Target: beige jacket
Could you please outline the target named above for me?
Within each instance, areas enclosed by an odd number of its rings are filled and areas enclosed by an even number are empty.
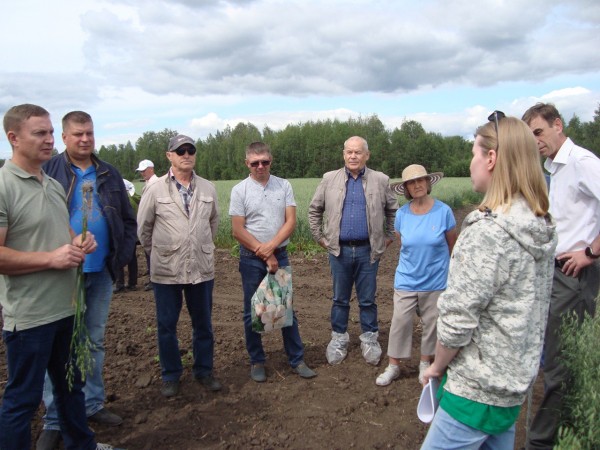
[[[190,216],[186,213],[179,193],[174,182],[167,173],[146,189],[140,203],[137,216],[138,228],[138,237],[146,252],[151,254],[151,269],[150,278],[152,282],[164,284],[196,284],[214,279],[214,241],[218,225],[218,210],[216,189],[212,183],[194,174],[194,191],[190,206]]]
[[[317,188],[309,207],[309,225],[314,239],[318,242],[323,239],[330,253],[337,257],[340,253],[339,239],[343,205],[346,193],[347,174],[344,167],[335,171],[325,173],[321,182]],[[394,223],[395,215],[398,205],[395,195],[389,186],[389,177],[383,173],[366,168],[362,180],[366,199],[367,213],[367,219],[371,249],[371,262],[377,261],[382,255],[386,248],[386,238],[394,240]]]

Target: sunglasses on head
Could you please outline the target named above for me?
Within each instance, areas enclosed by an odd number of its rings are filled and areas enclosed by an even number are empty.
[[[190,155],[194,155],[196,153],[196,149],[193,147],[180,147],[171,151],[175,153],[179,156],[183,156],[186,152]]]
[[[259,161],[255,161],[250,163],[250,166],[254,168],[260,167],[258,166],[261,165],[264,167],[268,167],[271,163],[271,161],[269,160],[263,160]]]
[[[501,111],[496,110],[488,117],[488,121],[493,122],[495,126],[495,131],[497,136],[497,140],[496,151],[497,153],[499,146],[499,136],[498,132],[499,128],[499,121],[507,116]]]

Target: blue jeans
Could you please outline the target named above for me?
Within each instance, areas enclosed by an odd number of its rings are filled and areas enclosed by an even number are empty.
[[[333,281],[333,302],[331,312],[331,323],[333,332],[345,333],[347,329],[350,307],[350,301],[353,285],[355,286],[360,312],[360,320],[362,332],[378,332],[377,313],[377,306],[375,302],[376,286],[376,280],[379,262],[371,263],[370,258],[371,247],[367,245],[357,247],[341,245],[339,257],[329,254],[330,267]]]
[[[264,363],[266,359],[262,344],[262,338],[260,333],[252,331],[251,316],[251,298],[256,291],[260,283],[267,274],[267,269],[266,264],[252,253],[241,248],[240,255],[239,271],[241,275],[244,297],[244,310],[243,317],[246,345],[251,364]],[[299,332],[297,319],[294,312],[292,325],[281,329],[285,351],[290,365],[295,368],[303,361],[304,355],[304,347]],[[289,266],[288,254],[285,250],[276,255],[280,267]]]
[[[94,361],[92,373],[86,375],[83,391],[85,396],[85,404],[87,418],[104,408],[105,392],[102,374],[105,354],[104,340],[106,323],[108,318],[110,303],[112,296],[112,279],[106,267],[102,272],[85,273],[86,307],[84,318],[92,344],[91,354]],[[52,391],[53,387],[50,378],[46,376],[43,398],[46,408],[46,413],[44,417],[44,429],[59,430],[58,417]]]
[[[177,336],[177,324],[182,307],[183,295],[191,318],[193,333],[192,341],[193,353],[193,373],[195,378],[201,378],[212,374],[213,367],[214,341],[211,316],[212,310],[214,279],[197,284],[162,284],[153,282],[156,310],[159,354],[161,369],[161,374],[163,381],[178,381],[183,371]]]
[[[84,395],[82,391],[83,383],[77,369],[71,392],[69,391],[66,378],[66,369],[73,326],[73,316],[54,322],[25,330],[2,333],[5,344],[8,370],[8,381],[4,392],[0,416],[0,450],[19,450],[31,448],[31,421],[39,406],[42,396],[46,370],[53,382],[60,428],[66,449],[95,449],[94,433],[88,427],[85,412]]]
[[[454,419],[441,408],[438,408],[431,425],[425,440],[420,450],[474,450],[478,449],[495,450],[512,450],[514,447],[515,435],[515,424],[508,430],[497,435],[490,435],[461,423]]]

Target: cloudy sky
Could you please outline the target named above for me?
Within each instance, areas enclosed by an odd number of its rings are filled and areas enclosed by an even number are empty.
[[[377,114],[390,130],[407,119],[419,121],[429,131],[467,136],[496,108],[519,117],[527,107],[538,101],[554,102],[568,121],[574,114],[589,122],[600,102],[600,1],[596,0],[549,1],[545,0],[424,0],[418,1],[336,0],[54,0],[21,0],[0,5],[0,115],[17,103],[36,103],[50,111],[56,129],[57,147],[61,151],[60,120],[68,110],[83,109],[94,117],[97,146],[134,142],[145,131],[173,129],[198,139],[241,121],[279,129],[290,123],[331,118],[342,119]],[[10,157],[10,147],[3,132],[0,138],[0,158]]]

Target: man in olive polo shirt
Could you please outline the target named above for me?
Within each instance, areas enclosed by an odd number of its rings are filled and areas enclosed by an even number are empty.
[[[0,170],[0,272],[5,286],[0,292],[0,300],[4,322],[2,336],[6,349],[8,380],[4,391],[0,413],[0,450],[31,449],[31,421],[41,402],[46,369],[54,383],[63,436],[66,448],[95,449],[94,435],[87,425],[81,379],[78,370],[71,390],[67,386],[66,373],[74,316],[72,301],[75,288],[76,268],[85,258],[85,254],[95,250],[95,240],[90,233],[83,243],[79,234],[76,238],[69,227],[69,217],[63,188],[41,170],[41,165],[51,157],[54,146],[53,129],[48,112],[39,106],[26,104],[10,108],[4,116],[4,129],[13,150],[12,158]]]

